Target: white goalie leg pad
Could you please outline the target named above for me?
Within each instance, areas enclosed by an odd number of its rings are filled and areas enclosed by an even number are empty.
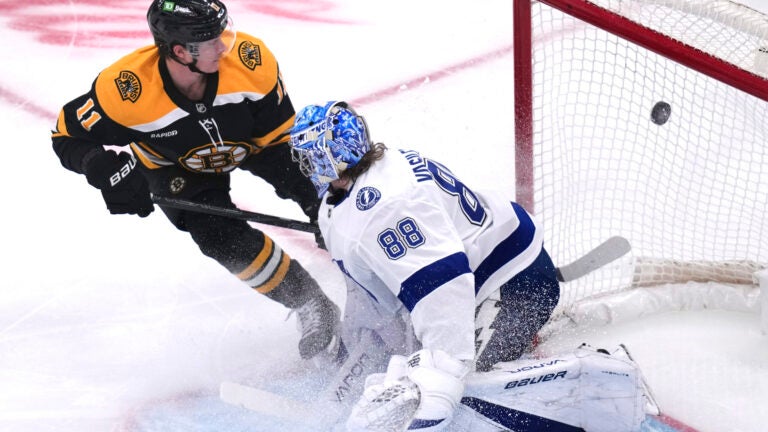
[[[352,280],[345,278],[347,285],[347,293],[345,311],[341,333],[342,338],[348,349],[356,349],[356,343],[360,340],[359,331],[374,331],[392,354],[407,355],[417,350],[420,346],[414,334],[408,311],[402,306],[392,310],[373,300],[370,295]],[[387,365],[385,361],[382,365]]]
[[[638,367],[633,361],[623,356],[614,356],[596,351],[588,347],[582,347],[569,354],[542,359],[521,360],[500,364],[498,368],[490,372],[469,374],[465,396],[482,400],[504,408],[529,414],[545,419],[583,428],[589,432],[623,432],[638,431],[645,416],[645,403],[642,382]]]
[[[391,355],[387,347],[382,344],[376,333],[368,329],[360,329],[357,333],[359,337],[352,342],[353,349],[348,351],[346,358],[341,365],[331,366],[331,370],[336,371],[335,375],[326,387],[320,398],[339,404],[346,412],[360,396],[363,392],[365,386],[364,383],[368,376],[382,370]]]

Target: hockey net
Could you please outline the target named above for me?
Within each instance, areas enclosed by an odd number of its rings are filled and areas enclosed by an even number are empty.
[[[545,231],[545,244],[556,264],[569,263],[614,234],[628,238],[633,252],[624,259],[563,286],[560,311],[611,293],[662,284],[712,281],[731,286],[755,285],[754,274],[768,263],[768,102],[768,17],[741,4],[718,0],[515,0],[516,157],[517,201],[536,214]]]

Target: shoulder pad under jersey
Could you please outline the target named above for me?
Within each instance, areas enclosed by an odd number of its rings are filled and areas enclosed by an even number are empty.
[[[153,46],[147,46],[130,53],[102,71],[97,78],[94,86],[96,95],[103,110],[111,119],[124,126],[132,128],[155,121],[167,115],[178,108],[165,93],[158,65],[160,58],[157,48]]]
[[[239,32],[232,51],[221,61],[218,96],[237,94],[243,95],[248,99],[257,100],[273,90],[278,82],[279,74],[276,58],[261,40],[243,32]]]

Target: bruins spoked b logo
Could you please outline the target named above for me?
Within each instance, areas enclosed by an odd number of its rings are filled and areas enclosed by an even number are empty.
[[[260,66],[262,64],[261,60],[260,47],[257,45],[249,41],[244,41],[238,46],[238,51],[239,57],[245,66],[249,68],[250,70],[254,70],[256,66]]]
[[[183,191],[187,183],[186,179],[183,177],[175,177],[170,180],[169,185],[169,191],[173,194],[177,194]]]
[[[121,71],[119,75],[115,80],[115,82],[120,93],[123,101],[128,100],[132,102],[136,102],[140,96],[141,92],[141,84],[139,79],[133,72],[127,71]]]
[[[218,145],[209,144],[190,150],[186,155],[178,159],[181,165],[192,172],[221,174],[231,171],[239,166],[242,161],[250,154],[250,148],[243,143],[233,142],[224,142]]]

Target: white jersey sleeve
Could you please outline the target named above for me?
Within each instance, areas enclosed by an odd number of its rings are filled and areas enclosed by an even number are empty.
[[[415,335],[425,348],[443,350],[460,359],[469,360],[474,357],[474,319],[475,299],[474,278],[460,238],[444,211],[431,203],[417,200],[396,199],[388,202],[374,213],[362,233],[357,248],[357,255],[381,280],[390,291],[410,312]]]

